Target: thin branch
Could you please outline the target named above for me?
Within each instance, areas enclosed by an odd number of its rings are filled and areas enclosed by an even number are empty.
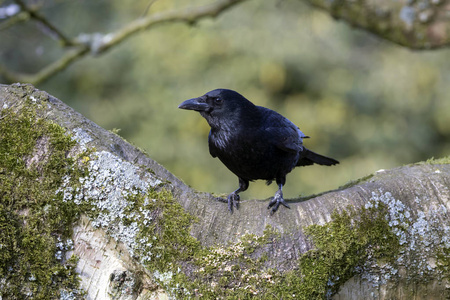
[[[18,23],[28,21],[30,18],[30,14],[27,12],[21,12],[12,16],[4,21],[0,23],[0,31],[5,30],[17,24]]]
[[[90,48],[97,54],[101,53],[122,42],[126,39],[143,30],[146,30],[158,24],[172,22],[170,23],[181,22],[194,23],[206,17],[215,17],[234,5],[246,0],[222,0],[205,6],[185,9],[181,10],[173,10],[159,13],[135,20],[130,23],[126,26],[114,33],[104,35],[101,41],[96,40],[95,46]]]
[[[36,85],[43,82],[57,73],[65,69],[74,62],[90,53],[94,55],[100,54],[112,47],[122,42],[140,31],[149,29],[155,25],[164,23],[175,22],[181,22],[194,23],[206,17],[216,17],[223,12],[235,5],[246,0],[220,0],[214,3],[204,6],[163,12],[138,19],[130,23],[114,33],[103,35],[98,33],[87,35],[81,35],[76,39],[72,41],[68,40],[62,33],[53,26],[42,16],[33,11],[26,8],[21,0],[15,0],[21,7],[29,13],[31,17],[39,21],[56,34],[65,46],[70,45],[78,45],[75,49],[70,50],[62,57],[38,72],[34,74],[26,74],[9,71],[6,67],[0,65],[0,73],[8,82],[27,82]]]
[[[67,68],[69,65],[89,52],[89,48],[84,46],[80,46],[66,52],[61,58],[44,68],[37,73],[31,75],[29,74],[18,73],[9,71],[8,69],[1,65],[0,66],[0,73],[7,81],[12,82],[27,82],[36,85],[43,82],[52,76],[61,71]]]
[[[28,8],[25,3],[21,0],[14,0],[20,7],[23,12],[27,12],[31,18],[35,19],[38,22],[44,26],[47,30],[48,31],[42,31],[47,34],[50,33],[49,36],[58,40],[62,43],[63,46],[69,46],[74,45],[60,30],[53,25],[42,15],[35,9]]]
[[[150,0],[143,14],[142,13],[142,17],[145,17],[148,13],[151,7],[157,0]]]

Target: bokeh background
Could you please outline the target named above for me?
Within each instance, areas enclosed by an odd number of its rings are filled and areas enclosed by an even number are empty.
[[[296,169],[288,175],[285,196],[290,197],[304,196],[332,189],[376,171],[437,157],[447,156],[450,152],[450,51],[446,49],[418,52],[408,50],[333,19],[329,15],[298,0],[279,0],[267,1],[251,0],[238,5],[214,19],[203,20],[193,25],[181,24],[166,24],[144,31],[98,57],[86,57],[37,87],[51,93],[106,129],[120,129],[119,135],[146,151],[149,155],[185,182],[198,190],[217,193],[228,193],[237,188],[238,179],[217,160],[210,157],[207,144],[208,125],[198,113],[176,109],[177,105],[186,99],[195,97],[215,88],[230,88],[238,91],[256,104],[276,110],[298,125],[303,132],[312,137],[304,143],[312,150],[339,160],[341,164],[334,167],[313,166]],[[81,33],[110,32],[143,15],[150,1],[130,0],[40,0],[41,12],[68,36],[74,37]],[[0,32],[0,62],[15,71],[34,72],[61,56],[62,51],[55,42],[43,34],[35,22],[25,22]],[[191,1],[159,0],[152,4],[148,13],[209,3],[213,0]],[[271,197],[276,189],[274,185],[266,187],[263,182],[256,182],[242,195],[242,199]],[[12,1],[0,1],[0,7],[8,5]]]

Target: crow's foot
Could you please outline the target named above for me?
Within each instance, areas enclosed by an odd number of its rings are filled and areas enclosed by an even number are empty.
[[[239,203],[240,197],[237,193],[233,192],[234,193],[229,194],[227,198],[229,212],[230,211],[232,214],[233,210],[233,205],[237,210],[239,206]]]
[[[288,204],[286,202],[283,197],[282,191],[280,190],[278,190],[275,194],[274,198],[269,202],[268,209],[272,208],[272,213],[275,213],[278,209],[280,205],[281,204],[287,208],[290,208]]]
[[[214,197],[215,200],[220,202],[227,203],[228,203],[228,200],[221,197]]]

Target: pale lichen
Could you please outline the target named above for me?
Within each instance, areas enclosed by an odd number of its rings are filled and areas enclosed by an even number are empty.
[[[366,208],[377,207],[381,204],[387,207],[387,212],[386,219],[392,231],[397,237],[401,248],[398,256],[395,262],[386,262],[369,259],[361,268],[362,277],[372,283],[374,287],[385,284],[389,281],[400,279],[399,268],[407,268],[409,276],[407,280],[412,281],[419,278],[423,281],[429,279],[442,280],[444,274],[437,268],[440,262],[437,258],[439,253],[444,249],[450,247],[449,237],[450,233],[450,227],[442,223],[441,218],[447,214],[447,208],[443,205],[439,205],[428,207],[424,206],[431,201],[428,200],[424,201],[417,197],[413,200],[416,205],[425,209],[413,209],[410,205],[406,205],[390,193],[380,190],[377,192],[373,192],[370,200],[365,204]]]
[[[144,195],[162,183],[159,179],[155,178],[151,174],[142,172],[140,168],[131,163],[125,161],[114,155],[109,152],[103,151],[91,153],[88,163],[88,175],[78,179],[81,185],[74,190],[70,184],[69,178],[65,178],[61,186],[56,193],[63,193],[63,201],[72,201],[77,204],[88,203],[92,204],[91,222],[94,227],[106,229],[109,235],[111,235],[116,241],[124,243],[132,256],[137,245],[136,244],[136,237],[140,231],[137,222],[128,222],[136,216],[136,212],[129,211],[129,207],[134,205],[130,197],[139,194]],[[89,139],[89,137],[85,132],[82,139]]]

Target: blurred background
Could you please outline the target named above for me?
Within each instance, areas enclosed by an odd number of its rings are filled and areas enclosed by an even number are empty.
[[[238,91],[254,103],[276,110],[287,117],[310,137],[304,144],[312,150],[339,160],[341,165],[330,167],[312,166],[294,169],[288,176],[284,194],[289,198],[330,190],[378,170],[450,155],[450,49],[418,52],[408,50],[333,19],[329,15],[298,0],[283,0],[263,1],[252,0],[240,4],[213,19],[203,20],[191,26],[186,24],[164,24],[138,34],[99,56],[84,58],[37,87],[57,97],[106,129],[120,129],[119,135],[146,151],[150,156],[192,187],[205,192],[228,193],[238,188],[238,179],[217,160],[209,155],[207,143],[209,128],[206,122],[198,113],[177,109],[178,104],[187,99],[199,96],[214,88],[230,88]],[[41,13],[71,38],[83,33],[111,32],[142,16],[150,2],[137,0],[50,0],[39,2]],[[33,73],[60,57],[63,52],[56,42],[44,35],[35,22],[25,22],[0,31],[0,62],[14,71]],[[210,0],[158,0],[151,5],[148,14],[214,2]],[[271,197],[276,189],[275,185],[266,187],[262,181],[250,185],[249,190],[241,195],[242,199]],[[0,1],[0,8],[8,6],[12,1]]]

